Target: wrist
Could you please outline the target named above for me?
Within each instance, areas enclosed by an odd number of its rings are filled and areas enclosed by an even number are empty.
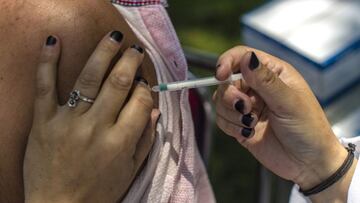
[[[347,202],[347,198],[348,192],[352,179],[353,175],[354,175],[358,160],[355,158],[353,163],[349,171],[337,182],[336,183],[325,190],[317,194],[310,196],[310,198],[313,203],[332,202]]]
[[[299,185],[302,190],[306,190],[311,188],[319,184],[324,181],[336,172],[341,166],[344,162],[347,156],[347,151],[340,143],[336,142],[337,143],[323,148],[325,150],[319,150],[317,157],[320,157],[315,159],[313,163],[307,165],[302,174],[294,182]]]

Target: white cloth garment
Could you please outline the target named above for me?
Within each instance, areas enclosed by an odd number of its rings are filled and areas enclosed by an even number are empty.
[[[356,168],[355,172],[352,179],[349,190],[348,191],[348,195],[347,202],[350,203],[360,203],[360,162],[358,162]],[[303,196],[298,190],[299,190],[299,186],[295,185],[292,190],[290,197],[289,203],[311,203],[310,199],[306,197]],[[354,138],[340,138],[340,142],[345,146],[349,145],[348,144],[348,143],[352,143],[356,145],[356,150],[355,155],[357,159],[359,158],[360,150],[360,137],[356,137]]]
[[[160,203],[177,202],[181,203],[204,202],[209,203],[216,202],[207,176],[205,168],[197,148],[194,133],[194,128],[188,98],[188,92],[185,90],[181,92],[168,92],[159,94],[159,108],[162,114],[157,127],[157,134],[155,142],[144,168],[134,182],[123,202],[128,203],[146,202],[153,203]],[[144,44],[146,51],[150,56],[155,67],[158,81],[160,83],[184,80],[187,78],[187,64],[178,40],[163,4],[157,4],[154,0],[155,4],[138,7],[131,7],[123,6],[119,0],[113,4],[122,15],[130,26],[138,38]],[[142,0],[140,4],[144,4]]]

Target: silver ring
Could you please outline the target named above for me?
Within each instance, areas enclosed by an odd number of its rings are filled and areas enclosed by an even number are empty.
[[[82,95],[81,94],[79,90],[73,90],[70,94],[70,95],[69,99],[67,103],[70,108],[73,108],[77,106],[78,101],[81,101],[92,104],[94,103],[94,99],[91,99],[86,97]]]

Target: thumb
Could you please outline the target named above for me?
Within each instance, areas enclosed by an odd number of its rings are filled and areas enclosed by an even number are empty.
[[[242,60],[240,65],[242,74],[244,79],[249,86],[262,98],[269,108],[269,109],[275,113],[282,113],[281,111],[285,110],[285,111],[293,109],[294,100],[296,99],[294,93],[278,76],[278,75],[262,64],[255,52],[251,51],[246,53]]]

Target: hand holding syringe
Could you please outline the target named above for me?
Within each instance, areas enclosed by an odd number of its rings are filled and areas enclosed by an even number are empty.
[[[240,73],[238,74],[234,74],[230,76],[227,80],[221,81],[218,80],[214,77],[210,77],[198,79],[168,83],[163,83],[156,86],[152,87],[152,91],[157,92],[171,91],[175,91],[185,89],[195,88],[211,86],[216,85],[218,85],[242,79],[242,74]]]

